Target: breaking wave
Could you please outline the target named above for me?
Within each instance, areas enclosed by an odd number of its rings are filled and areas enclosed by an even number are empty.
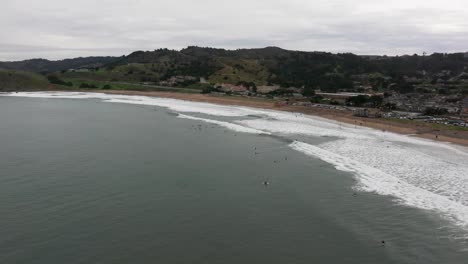
[[[410,183],[399,177],[394,176],[374,167],[369,166],[351,158],[340,155],[319,147],[296,141],[289,146],[295,150],[301,152],[307,155],[315,157],[335,166],[336,169],[354,174],[360,182],[357,188],[364,191],[373,192],[383,195],[387,195],[395,197],[400,202],[406,205],[428,210],[432,210],[440,212],[447,218],[462,226],[468,226],[468,207],[459,201],[453,200],[448,196],[431,191]]]
[[[228,122],[221,121],[210,119],[201,118],[182,114],[179,114],[178,117],[180,118],[194,120],[201,121],[206,123],[215,124],[237,132],[247,133],[258,134],[264,134],[268,135],[271,133],[251,128]]]

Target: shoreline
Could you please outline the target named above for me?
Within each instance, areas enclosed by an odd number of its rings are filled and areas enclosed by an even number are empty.
[[[308,115],[315,116],[339,122],[385,131],[432,140],[436,142],[449,143],[468,147],[468,130],[465,131],[440,128],[434,128],[429,124],[421,122],[400,122],[394,120],[379,118],[366,118],[353,116],[351,112],[347,111],[340,111],[333,109],[327,109],[316,107],[294,106],[288,105],[280,107],[274,99],[254,98],[250,98],[234,96],[222,96],[206,94],[196,94],[169,92],[151,91],[115,90],[54,90],[46,90],[46,92],[86,92],[110,94],[133,95],[155,97],[176,99],[188,101],[200,102],[224,105],[240,106],[281,111],[302,113]]]

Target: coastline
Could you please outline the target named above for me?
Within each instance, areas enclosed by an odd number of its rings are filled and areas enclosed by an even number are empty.
[[[329,109],[311,107],[295,106],[278,106],[274,100],[270,99],[254,98],[250,98],[231,96],[217,96],[206,94],[191,94],[168,92],[149,91],[111,90],[104,91],[100,90],[79,90],[85,92],[91,92],[111,94],[134,95],[159,97],[217,104],[242,106],[255,108],[275,110],[279,111],[296,112],[328,119],[353,125],[360,126],[387,131],[404,135],[409,135],[441,142],[447,142],[468,147],[468,131],[461,131],[446,129],[435,129],[424,123],[402,123],[386,119],[366,118],[353,116],[352,113]]]
[[[167,98],[224,105],[240,106],[281,111],[302,113],[308,115],[315,116],[348,124],[382,130],[399,134],[413,136],[432,140],[438,142],[450,143],[463,146],[468,147],[468,130],[463,131],[459,130],[453,130],[448,127],[445,129],[434,128],[429,124],[421,122],[398,122],[398,120],[393,120],[378,118],[366,118],[353,116],[351,112],[340,111],[332,109],[327,109],[316,107],[293,106],[289,105],[283,106],[278,105],[276,100],[259,98],[250,98],[234,96],[224,96],[205,94],[180,93],[172,92],[150,91],[114,90],[54,90],[45,90],[49,92],[55,91],[59,92],[88,92],[109,94],[132,95]]]

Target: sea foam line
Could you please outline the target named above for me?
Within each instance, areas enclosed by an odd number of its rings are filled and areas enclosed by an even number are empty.
[[[353,127],[353,125],[342,123],[319,117],[306,115],[298,113],[253,108],[240,106],[229,106],[200,102],[196,102],[177,99],[143,96],[80,92],[19,92],[13,93],[0,94],[1,96],[41,98],[74,99],[100,99],[107,102],[157,106],[164,107],[177,112],[196,113],[201,113],[214,116],[243,117],[250,115],[258,115],[266,117],[255,120],[241,120],[237,122],[238,124],[273,133],[298,134],[317,136],[332,136],[342,138],[357,138],[361,139],[374,138],[385,140],[389,140],[418,145],[423,145],[449,149],[463,155],[468,156],[468,152],[466,148],[441,143],[430,140],[411,137],[394,133],[386,132],[364,127]]]
[[[178,114],[179,119],[180,118],[187,119],[200,121],[213,124],[219,125],[219,126],[227,128],[234,131],[246,133],[257,134],[263,134],[270,135],[270,133],[264,131],[251,128],[235,124],[228,122],[221,121],[210,119],[196,117],[182,114]]]
[[[333,165],[338,170],[352,173],[359,181],[358,188],[364,191],[377,193],[381,195],[386,195],[396,197],[402,204],[423,209],[437,211],[441,213],[447,218],[464,227],[468,227],[468,207],[460,203],[454,201],[442,195],[439,195],[408,183],[398,178],[349,158],[334,153],[316,146],[296,141],[289,146],[295,150],[316,158]]]
[[[21,97],[39,98],[72,99],[99,99],[106,102],[145,105],[164,107],[174,111],[181,112],[203,113],[205,114],[217,116],[237,117],[246,116],[255,113],[255,111],[251,111],[238,107],[226,106],[200,102],[195,102],[184,100],[168,98],[142,96],[130,95],[122,95],[98,93],[74,92],[19,92],[15,93],[1,94],[0,96]]]

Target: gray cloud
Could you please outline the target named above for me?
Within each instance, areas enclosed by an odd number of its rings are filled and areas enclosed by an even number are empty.
[[[40,57],[57,59],[80,56],[109,55],[123,55],[135,50],[151,50],[163,47],[179,49],[189,45],[210,46],[226,48],[241,48],[278,46],[289,49],[311,51],[352,52],[360,54],[407,54],[427,52],[445,52],[466,51],[468,38],[468,6],[465,0],[395,0],[386,2],[371,0],[256,0],[219,1],[211,0],[174,0],[170,1],[134,0],[82,0],[78,1],[62,0],[3,0],[0,16],[0,60],[15,60]]]

